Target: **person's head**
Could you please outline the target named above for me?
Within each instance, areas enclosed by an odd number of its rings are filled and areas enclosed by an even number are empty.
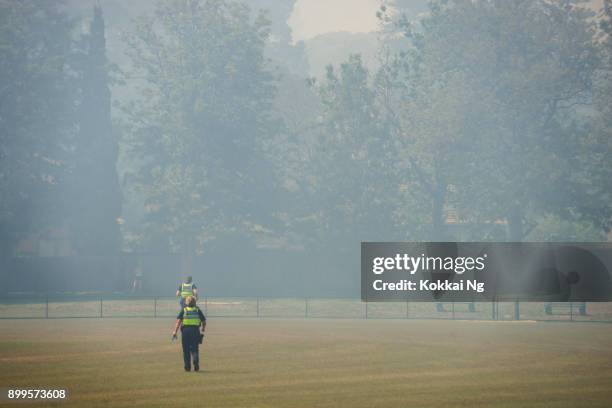
[[[187,276],[185,280],[185,283],[192,283],[192,276]]]
[[[191,296],[188,296],[185,300],[185,302],[186,306],[191,307],[195,307],[196,305],[196,301],[195,297]]]

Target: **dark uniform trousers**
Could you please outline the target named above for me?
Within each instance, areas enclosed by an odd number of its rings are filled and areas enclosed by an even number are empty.
[[[183,326],[181,329],[182,337],[182,345],[184,361],[184,365],[185,369],[191,369],[191,361],[193,360],[194,366],[199,366],[199,345],[200,333],[199,326]]]

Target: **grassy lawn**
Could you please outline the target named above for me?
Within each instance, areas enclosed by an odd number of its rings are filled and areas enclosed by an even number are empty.
[[[117,319],[0,320],[0,388],[68,388],[70,397],[56,406],[102,407],[106,406],[141,407],[197,406],[212,407],[487,407],[612,407],[612,324],[576,323],[490,322],[322,319],[210,319],[208,336],[202,350],[203,368],[200,373],[183,373],[179,342],[170,343],[173,319],[134,319]],[[29,404],[13,403],[5,406],[25,407]],[[29,406],[50,406],[39,402]]]

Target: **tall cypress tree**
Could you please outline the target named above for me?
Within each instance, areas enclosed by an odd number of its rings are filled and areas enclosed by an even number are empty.
[[[73,197],[73,213],[71,229],[75,248],[80,255],[108,255],[117,253],[120,248],[120,234],[118,222],[121,212],[121,195],[116,167],[118,155],[118,144],[113,131],[111,116],[111,95],[109,85],[109,65],[106,55],[105,24],[101,7],[97,3],[94,7],[93,19],[90,25],[90,31],[84,39],[84,56],[83,60],[79,125],[79,131],[75,146]]]

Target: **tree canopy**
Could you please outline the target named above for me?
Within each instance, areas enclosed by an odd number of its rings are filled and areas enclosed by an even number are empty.
[[[3,253],[9,253],[21,239],[52,229],[68,231],[75,255],[107,255],[129,250],[195,253],[222,247],[247,246],[318,252],[353,251],[363,240],[603,240],[610,231],[612,216],[612,23],[612,2],[605,0],[598,11],[591,2],[563,0],[436,0],[429,2],[386,1],[379,10],[380,30],[367,38],[378,37],[378,58],[353,54],[342,63],[328,66],[324,76],[308,79],[308,45],[292,43],[288,19],[295,1],[165,0],[153,3],[107,4],[113,11],[105,17],[100,4],[79,16],[72,1],[0,0],[0,231]],[[329,49],[342,46],[331,35],[318,38]],[[117,17],[122,10],[140,18]],[[328,51],[328,61],[341,60]]]

